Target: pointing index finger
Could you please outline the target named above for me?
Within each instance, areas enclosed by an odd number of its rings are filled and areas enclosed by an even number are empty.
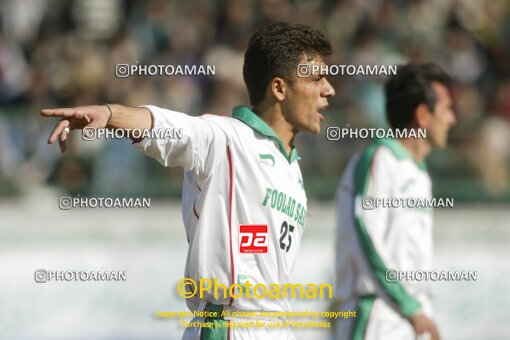
[[[78,114],[77,110],[72,108],[58,108],[56,109],[44,109],[40,111],[41,115],[48,117],[54,116],[57,117],[70,117]]]

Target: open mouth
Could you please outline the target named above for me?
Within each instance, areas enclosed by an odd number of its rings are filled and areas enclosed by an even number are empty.
[[[328,105],[324,105],[326,106],[322,106],[317,109],[317,113],[320,119],[320,121],[323,121],[325,119],[323,115],[322,115],[320,111],[322,111],[326,109],[327,109]]]

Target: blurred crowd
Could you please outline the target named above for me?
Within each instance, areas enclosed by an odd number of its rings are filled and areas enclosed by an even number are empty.
[[[61,156],[57,146],[45,144],[55,122],[37,115],[42,108],[65,107],[105,103],[120,103],[133,106],[152,104],[197,116],[205,112],[230,115],[233,106],[249,103],[242,76],[243,55],[250,35],[264,24],[279,21],[301,22],[323,30],[333,43],[334,53],[330,62],[337,64],[394,64],[433,61],[443,66],[454,79],[453,92],[459,124],[452,130],[449,149],[432,154],[428,163],[438,193],[466,200],[510,199],[510,23],[510,0],[464,1],[442,0],[293,0],[161,0],[145,1],[123,0],[3,0],[0,4],[0,195],[18,195],[48,185],[72,194],[108,193],[121,195],[145,193],[155,196],[179,196],[182,175],[180,170],[163,168],[133,149],[127,140],[88,142],[73,137],[67,153]],[[329,79],[337,93],[331,100],[324,129],[328,126],[385,127],[383,86],[384,78],[336,76]],[[310,198],[331,198],[336,184],[350,156],[366,144],[363,140],[328,141],[323,132],[321,136],[301,135],[297,143],[306,184]],[[193,64],[216,65],[215,76],[133,76],[119,79],[115,74],[115,64]]]

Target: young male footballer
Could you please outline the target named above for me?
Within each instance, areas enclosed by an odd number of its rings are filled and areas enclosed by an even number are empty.
[[[198,293],[186,301],[191,311],[205,311],[214,316],[194,319],[203,327],[189,328],[184,333],[183,339],[294,339],[290,328],[244,327],[231,327],[219,312],[227,310],[231,316],[236,311],[290,311],[289,302],[284,298],[254,298],[247,285],[283,285],[289,283],[304,227],[307,205],[294,139],[299,131],[305,131],[317,134],[324,118],[319,112],[328,106],[328,98],[336,93],[324,76],[315,73],[307,77],[297,77],[298,64],[325,65],[325,57],[331,53],[331,45],[321,32],[300,24],[276,23],[262,28],[251,37],[245,56],[243,74],[252,107],[240,106],[233,109],[232,118],[209,115],[195,117],[149,105],[137,108],[114,105],[42,110],[42,116],[61,118],[47,142],[52,143],[59,139],[61,150],[65,151],[69,131],[86,127],[116,129],[142,129],[146,131],[161,129],[182,129],[183,139],[134,139],[134,147],[157,160],[164,166],[179,166],[185,170],[182,200],[184,222],[189,244],[185,275],[199,284],[201,279],[207,279],[227,287],[238,284],[243,288],[225,296],[223,287],[205,292],[201,298]],[[233,322],[237,318],[226,318]]]
[[[448,131],[455,121],[449,89],[449,77],[441,68],[433,64],[409,64],[398,68],[397,74],[390,79],[385,87],[387,121],[392,129],[426,129],[426,138],[376,140],[366,149],[352,158],[345,171],[337,191],[337,203],[338,211],[336,245],[336,296],[343,309],[358,310],[357,317],[340,321],[336,328],[337,339],[416,339],[417,335],[439,339],[438,331],[431,315],[430,288],[425,282],[396,280],[399,271],[423,271],[431,269],[432,251],[432,209],[394,207],[387,205],[375,206],[376,199],[386,199],[431,198],[431,182],[424,160],[434,148],[444,148],[447,143]]]

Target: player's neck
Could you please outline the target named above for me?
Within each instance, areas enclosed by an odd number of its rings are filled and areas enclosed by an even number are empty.
[[[399,142],[409,151],[416,162],[421,163],[429,155],[431,151],[431,147],[425,139],[415,138],[408,138],[406,139],[398,139]]]
[[[296,133],[293,129],[291,125],[285,120],[279,108],[274,105],[266,108],[258,107],[252,109],[274,132],[281,140],[285,149],[288,155],[290,154],[293,144]]]

